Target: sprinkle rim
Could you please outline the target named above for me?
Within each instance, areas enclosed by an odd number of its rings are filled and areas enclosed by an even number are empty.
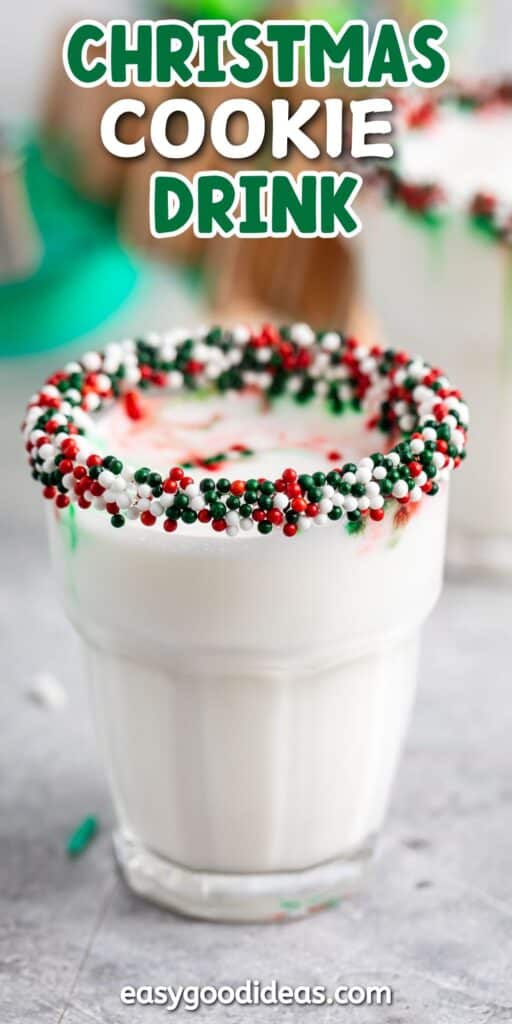
[[[369,519],[380,524],[390,508],[405,519],[425,496],[434,496],[465,457],[469,414],[465,403],[440,370],[404,352],[363,345],[337,331],[315,332],[304,323],[278,329],[269,324],[256,331],[244,326],[229,329],[177,331],[109,345],[103,353],[90,351],[52,376],[28,404],[23,430],[32,476],[41,484],[44,496],[62,510],[71,504],[107,513],[114,528],[123,527],[128,518],[153,527],[161,518],[165,532],[174,533],[179,525],[202,524],[231,537],[256,528],[263,537],[278,529],[290,538],[312,526],[342,523],[349,533],[358,533]],[[324,399],[332,412],[341,415],[347,408],[366,414],[365,426],[400,440],[390,449],[326,471],[300,475],[289,467],[276,479],[238,480],[204,477],[196,480],[183,466],[172,466],[166,477],[148,467],[132,468],[114,455],[96,454],[87,436],[91,415],[114,401],[124,401],[127,414],[137,420],[138,390],[165,388],[170,394],[207,388],[218,393],[255,389],[270,399],[289,394],[302,404],[315,397]]]
[[[512,106],[512,79],[504,79],[499,82],[481,82],[472,86],[459,83],[452,83],[443,87],[435,98],[424,99],[402,96],[398,102],[399,112],[404,132],[419,131],[430,126],[441,109],[448,105],[454,105],[469,113],[480,112],[498,107],[506,108]],[[455,210],[442,186],[432,181],[419,182],[406,179],[395,166],[373,165],[367,176],[369,182],[382,187],[388,200],[393,204],[399,204],[409,212],[434,225],[441,225],[446,214]],[[478,190],[467,204],[460,208],[472,224],[491,240],[512,246],[512,202],[506,202],[489,192]]]

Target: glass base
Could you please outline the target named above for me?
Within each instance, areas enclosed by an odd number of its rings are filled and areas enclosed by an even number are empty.
[[[261,874],[226,874],[191,870],[173,863],[146,849],[135,837],[123,830],[114,832],[114,845],[117,859],[127,883],[134,892],[151,901],[185,915],[209,920],[241,922],[285,921],[336,906],[342,898],[354,891],[374,853],[374,838],[370,838],[363,846],[351,854],[302,871]]]

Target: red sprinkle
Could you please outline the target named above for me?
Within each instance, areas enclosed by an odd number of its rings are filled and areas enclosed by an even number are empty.
[[[78,453],[78,448],[77,443],[73,439],[68,437],[62,442],[61,446],[61,450],[66,457],[71,459],[75,458]]]
[[[283,514],[278,508],[272,508],[268,513],[267,519],[275,526],[281,526],[283,522],[284,518]]]
[[[139,394],[134,390],[127,392],[124,396],[124,406],[127,416],[132,420],[137,421],[143,418],[145,414],[143,404]]]

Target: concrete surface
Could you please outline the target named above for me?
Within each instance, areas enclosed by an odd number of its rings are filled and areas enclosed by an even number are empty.
[[[333,911],[284,926],[221,926],[186,921],[145,904],[129,893],[114,869],[110,840],[111,810],[96,752],[76,639],[56,603],[43,534],[8,523],[1,555],[0,618],[3,696],[0,766],[0,1022],[8,1024],[142,1024],[169,1018],[162,1007],[124,1007],[118,996],[123,985],[242,984],[247,978],[278,979],[284,984],[384,984],[394,987],[394,1007],[339,1008],[215,1008],[200,1010],[199,1016],[212,1022],[322,1021],[351,1020],[360,1024],[491,1024],[512,1021],[512,707],[510,668],[512,591],[502,586],[450,583],[425,635],[420,693],[380,856],[365,892]],[[64,852],[66,838],[83,816],[92,811],[101,816],[102,832],[81,859],[70,863]],[[36,704],[28,694],[39,671],[52,672],[69,692],[66,708],[54,711]]]

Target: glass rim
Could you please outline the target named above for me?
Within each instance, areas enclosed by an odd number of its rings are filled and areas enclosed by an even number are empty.
[[[313,525],[343,524],[349,533],[356,533],[370,520],[381,524],[390,508],[418,504],[427,496],[433,497],[465,457],[469,412],[460,392],[452,386],[441,370],[405,353],[375,345],[362,345],[338,331],[315,331],[304,323],[278,328],[268,324],[257,331],[245,326],[177,331],[109,345],[104,352],[89,352],[52,375],[28,404],[23,429],[31,474],[42,486],[43,496],[62,510],[72,503],[83,509],[95,508],[110,517],[111,526],[119,529],[130,519],[150,528],[161,521],[167,534],[181,526],[201,524],[230,537],[255,529],[265,537],[279,529],[289,539]],[[92,415],[115,401],[123,401],[129,417],[140,419],[139,391],[164,389],[169,393],[195,392],[207,386],[215,393],[258,391],[269,400],[292,394],[299,403],[322,396],[334,413],[342,414],[347,407],[368,416],[363,426],[400,439],[394,446],[331,470],[302,474],[287,466],[277,479],[194,478],[184,466],[172,466],[166,477],[147,466],[132,468],[114,454],[102,455],[94,451],[87,434]]]

